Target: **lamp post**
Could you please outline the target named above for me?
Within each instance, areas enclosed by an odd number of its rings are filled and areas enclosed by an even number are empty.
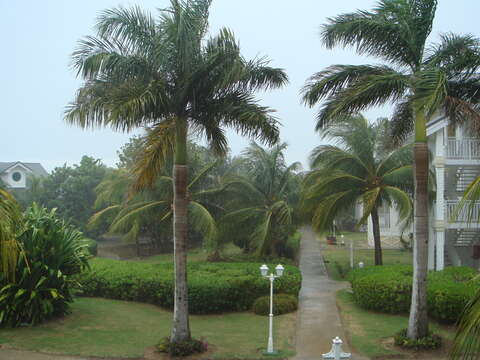
[[[284,271],[284,267],[280,264],[275,267],[276,274],[272,273],[268,274],[269,270],[267,265],[263,264],[260,268],[261,275],[266,278],[270,280],[270,302],[269,325],[269,329],[268,344],[266,354],[274,354],[273,345],[273,283],[275,279],[281,277]]]

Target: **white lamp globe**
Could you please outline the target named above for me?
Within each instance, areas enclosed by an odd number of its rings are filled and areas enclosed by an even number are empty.
[[[267,276],[268,272],[268,270],[269,270],[267,265],[265,264],[263,264],[260,268],[261,275],[263,276]]]
[[[275,269],[276,271],[277,276],[279,276],[279,277],[283,275],[284,269],[284,267],[280,264],[278,264]]]

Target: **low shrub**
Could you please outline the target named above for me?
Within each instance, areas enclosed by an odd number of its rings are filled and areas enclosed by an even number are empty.
[[[417,340],[413,340],[407,337],[407,329],[403,329],[398,333],[394,336],[394,344],[403,348],[417,350],[417,351],[422,350],[431,350],[438,349],[442,345],[442,341],[441,337],[435,334],[431,333],[425,337]]]
[[[352,287],[355,302],[364,308],[389,313],[405,313],[409,311],[411,299],[412,275],[412,267],[405,265],[394,265],[390,266],[377,266],[353,270],[348,277]],[[429,272],[427,280],[427,303],[429,315],[442,322],[449,323],[457,321],[465,306],[476,290],[480,285],[474,278],[476,274],[475,270],[467,267],[449,267],[442,271],[436,272]]]
[[[298,302],[297,297],[289,294],[275,294],[273,297],[273,315],[279,315],[284,314],[296,311],[298,308]],[[270,296],[263,296],[257,299],[256,299],[252,307],[253,312],[258,315],[268,316],[270,311]]]
[[[205,341],[194,339],[179,343],[171,343],[169,336],[161,340],[157,345],[157,352],[167,353],[172,356],[177,357],[182,357],[205,352],[208,350],[208,345]]]
[[[269,282],[260,276],[259,269],[260,263],[206,263],[188,263],[188,279],[189,309],[191,313],[200,314],[215,313],[233,311],[245,311],[251,309],[254,300],[261,296],[269,294]],[[91,260],[91,271],[83,274],[78,278],[83,295],[87,296],[100,297],[122,300],[136,301],[155,304],[165,308],[173,309],[173,265],[169,263],[152,264],[96,258]],[[298,296],[301,283],[301,276],[297,267],[287,265],[283,276],[276,280],[276,289],[280,292]]]
[[[24,231],[20,236],[18,240],[21,245],[22,251],[18,259],[15,280],[10,283],[0,277],[0,325],[6,325],[14,327],[23,324],[37,324],[50,318],[67,314],[69,310],[69,303],[73,301],[72,290],[72,276],[81,272],[88,264],[82,234],[56,217],[54,210],[50,211],[35,205],[26,212],[24,219]]]

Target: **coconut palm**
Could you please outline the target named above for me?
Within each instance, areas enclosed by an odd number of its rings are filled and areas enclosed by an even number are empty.
[[[300,168],[300,163],[286,164],[284,154],[287,144],[279,144],[269,149],[265,149],[255,143],[251,143],[249,147],[242,153],[242,158],[237,160],[236,165],[243,169],[236,177],[226,182],[224,187],[230,201],[225,207],[233,209],[221,221],[223,232],[239,244],[245,251],[254,251],[259,258],[267,255],[278,255],[278,251],[287,239],[292,223],[292,210],[298,199],[299,182],[296,173]]]
[[[437,111],[443,109],[452,122],[472,120],[479,124],[480,117],[475,106],[480,96],[478,76],[474,75],[480,65],[479,41],[475,37],[450,34],[441,35],[441,43],[427,47],[427,39],[430,33],[437,5],[437,0],[380,0],[373,10],[347,13],[329,19],[322,29],[322,41],[329,49],[338,46],[355,46],[357,53],[375,57],[385,61],[387,65],[334,65],[312,76],[303,89],[303,101],[310,107],[326,98],[318,114],[316,128],[320,130],[340,115],[356,113],[370,107],[391,102],[395,104],[392,133],[399,143],[413,132],[414,136],[415,211],[414,276],[408,336],[414,339],[426,336],[428,329],[426,294],[428,215],[427,187],[428,179],[428,156],[426,124]]]
[[[15,271],[20,250],[20,247],[17,238],[21,233],[23,222],[21,210],[19,205],[10,193],[5,190],[0,189],[0,271],[1,269],[0,283],[5,280],[8,281],[15,281]]]
[[[388,120],[383,119],[374,124],[369,124],[366,118],[360,115],[344,117],[343,121],[338,120],[323,131],[323,137],[336,142],[338,146],[330,145],[321,145],[314,150],[311,155],[311,165],[312,171],[305,177],[303,193],[303,205],[304,211],[312,216],[312,225],[316,231],[325,231],[329,229],[334,219],[340,212],[356,206],[359,201],[363,204],[363,214],[357,225],[364,224],[370,216],[372,221],[375,251],[375,265],[382,265],[382,255],[378,209],[383,205],[395,205],[399,211],[399,217],[401,221],[407,220],[412,212],[412,206],[409,194],[413,189],[412,163],[411,148],[405,147],[386,153],[383,148],[383,134],[382,130]]]
[[[147,137],[145,151],[136,168],[136,189],[152,185],[162,169],[162,164],[169,154],[174,153],[173,179],[174,205],[174,253],[175,283],[174,312],[171,341],[177,343],[190,339],[186,274],[187,210],[188,206],[187,179],[187,136],[189,132],[204,137],[218,155],[227,152],[227,140],[224,128],[232,128],[241,134],[260,139],[270,144],[278,140],[278,128],[269,108],[259,105],[253,96],[256,90],[282,87],[288,80],[283,70],[270,67],[266,58],[245,59],[233,34],[228,28],[222,28],[216,36],[207,37],[209,7],[212,0],[171,0],[170,5],[155,17],[137,7],[106,10],[100,16],[96,25],[97,37],[84,37],[72,56],[73,66],[85,81],[66,112],[66,121],[84,128],[106,126],[119,131],[129,131],[136,128],[148,126],[152,128]]]

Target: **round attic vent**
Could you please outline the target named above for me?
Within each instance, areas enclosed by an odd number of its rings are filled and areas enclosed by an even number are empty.
[[[12,178],[15,182],[19,182],[22,178],[22,174],[19,172],[15,172],[12,174]]]

